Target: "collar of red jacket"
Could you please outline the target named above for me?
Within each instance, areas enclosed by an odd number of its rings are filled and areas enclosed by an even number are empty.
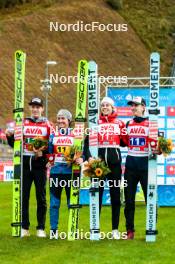
[[[104,122],[110,122],[117,118],[117,112],[115,111],[113,111],[111,115],[103,116],[105,115],[100,115],[100,120],[102,120]]]

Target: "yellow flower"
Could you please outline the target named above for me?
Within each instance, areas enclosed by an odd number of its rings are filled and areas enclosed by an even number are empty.
[[[68,157],[70,154],[70,147],[66,147],[64,154],[65,157]]]
[[[103,170],[100,168],[96,168],[95,171],[95,173],[97,177],[101,177],[103,173]]]
[[[28,150],[31,151],[33,150],[33,145],[31,144],[28,145]]]

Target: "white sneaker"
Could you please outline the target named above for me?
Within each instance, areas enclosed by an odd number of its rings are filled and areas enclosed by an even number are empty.
[[[21,237],[29,237],[30,235],[30,234],[28,229],[23,229],[22,227],[21,232]]]
[[[51,228],[50,233],[50,239],[58,239],[58,230],[52,230]]]
[[[38,229],[37,232],[36,236],[42,238],[46,238],[47,236],[45,231],[41,229]]]
[[[114,230],[112,230],[112,238],[118,240],[120,239],[120,232],[116,229]]]

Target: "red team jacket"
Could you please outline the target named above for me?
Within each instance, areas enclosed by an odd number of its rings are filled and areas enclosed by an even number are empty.
[[[147,157],[149,154],[149,145],[150,145],[152,150],[155,151],[157,146],[157,142],[155,139],[151,138],[149,138],[149,120],[146,118],[140,118],[140,120],[142,122],[138,122],[138,120],[139,118],[133,118],[135,119],[131,120],[127,123],[128,143],[128,154],[129,156],[140,157]]]
[[[113,164],[121,163],[121,155],[120,151],[119,146],[125,146],[127,143],[128,139],[126,129],[126,127],[123,121],[122,121],[117,118],[117,114],[118,113],[114,112],[110,115],[106,116],[101,115],[99,120],[98,133],[99,154],[99,158],[100,157],[105,160],[108,165]]]

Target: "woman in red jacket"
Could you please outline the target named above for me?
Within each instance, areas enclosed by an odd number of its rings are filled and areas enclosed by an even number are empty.
[[[100,181],[99,194],[99,206],[101,211],[103,191],[104,191],[104,181],[107,180],[109,188],[111,201],[112,211],[112,233],[113,239],[120,239],[120,234],[118,230],[120,211],[120,190],[121,172],[122,174],[121,165],[121,159],[120,146],[125,146],[127,142],[126,129],[125,125],[122,121],[117,118],[117,114],[114,107],[114,101],[108,97],[104,97],[101,102],[100,108],[101,112],[99,120],[98,135],[98,145],[99,149],[98,154],[99,157],[106,162],[111,171],[104,179]],[[88,160],[88,154],[86,158]],[[90,157],[92,155],[89,153]],[[86,143],[86,138],[85,143]]]

